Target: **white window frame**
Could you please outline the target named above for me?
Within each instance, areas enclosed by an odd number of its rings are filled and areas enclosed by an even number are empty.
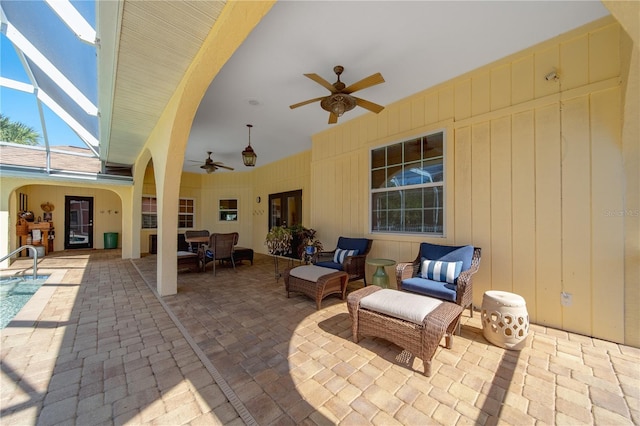
[[[447,160],[446,147],[447,133],[446,129],[442,128],[412,137],[371,148],[369,152],[369,231],[373,234],[416,235],[428,235],[432,237],[444,237],[446,233],[446,168]],[[373,188],[373,152],[382,148],[387,148],[435,135],[442,134],[442,156],[426,157],[424,151],[421,155],[420,162],[440,160],[442,169],[442,180],[431,182],[425,182],[417,184],[406,184],[397,186],[380,188]],[[435,188],[440,189],[436,205],[425,205],[423,197],[422,213],[429,208],[436,209],[436,213],[440,219],[435,222],[440,224],[437,229],[431,231],[422,229],[418,230],[381,229],[386,227],[374,227],[375,221],[374,199],[376,194],[400,192],[411,190],[425,189],[426,188]],[[404,206],[400,208],[401,213],[401,228],[405,227],[406,212]],[[392,166],[401,166],[403,170],[406,165],[410,165],[413,161],[406,162],[403,153],[403,157],[400,163]],[[380,171],[391,167],[385,158],[385,165],[374,170]],[[389,215],[392,210],[388,206],[385,214]],[[424,227],[424,216],[420,225]],[[377,213],[384,212],[386,210],[381,210]]]
[[[182,230],[195,229],[196,225],[196,201],[194,198],[183,197],[179,198],[178,224],[178,228]],[[191,217],[191,226],[180,227],[180,224],[182,215],[186,218]],[[183,201],[192,203],[192,212],[185,211],[181,211]]]
[[[157,196],[153,195],[142,195],[141,212],[142,217],[141,228],[144,229],[157,229]],[[196,229],[196,201],[194,198],[184,197],[179,198],[178,213],[178,225],[180,225],[180,216],[183,215],[192,216],[192,227],[182,227],[178,226],[178,229],[183,230],[192,229]],[[156,211],[152,212],[145,212],[144,207],[144,199],[147,198],[155,200]],[[156,227],[144,227],[145,220],[143,215],[156,216]],[[193,212],[181,212],[180,209],[182,201],[188,201],[186,200],[193,202]]]
[[[157,229],[157,197],[154,195],[143,195],[141,203],[141,229]],[[145,198],[151,199],[155,200],[155,204],[156,208],[155,211],[145,211]],[[154,227],[149,226],[145,226],[145,221],[144,219],[145,215],[153,217],[154,216],[156,217],[155,222],[156,226]]]
[[[239,221],[239,198],[222,198],[218,200],[218,221],[222,223],[235,222]],[[236,205],[236,209],[230,208],[225,208],[220,204],[224,201],[235,201]],[[235,211],[235,217],[232,219],[223,219],[222,217],[223,213],[229,213],[233,214]]]

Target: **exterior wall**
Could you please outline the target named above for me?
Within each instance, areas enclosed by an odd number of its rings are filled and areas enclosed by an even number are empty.
[[[210,229],[205,226],[206,210],[202,200],[201,189],[203,183],[199,174],[189,173],[182,173],[180,184],[180,198],[190,198],[195,200],[195,225],[194,229]],[[146,169],[142,186],[142,195],[147,196],[156,196],[155,176],[152,162],[149,162]],[[157,234],[157,229],[140,229],[140,253],[149,253],[149,235]],[[183,232],[183,229],[178,229],[178,232]]]
[[[121,200],[128,197],[132,190],[130,185],[90,184],[84,183],[80,184],[70,181],[61,180],[57,181],[53,178],[37,179],[2,177],[0,184],[0,233],[7,238],[1,238],[0,255],[4,256],[18,247],[15,227],[17,220],[17,194],[21,192],[28,195],[29,209],[33,211],[36,217],[42,216],[41,204],[47,202],[55,206],[53,213],[53,221],[56,228],[56,237],[54,241],[54,251],[64,250],[64,212],[66,195],[94,197],[94,248],[99,249],[105,248],[103,234],[107,232],[119,232],[118,245],[123,248],[123,256],[125,256],[125,247],[129,237],[122,234],[131,217],[131,206]],[[5,261],[0,267],[7,267],[9,263]]]
[[[268,231],[269,211],[268,198],[270,194],[302,189],[302,224],[310,228],[312,221],[311,202],[312,190],[310,169],[311,165],[311,151],[306,151],[255,169],[252,173],[252,182],[253,192],[251,196],[253,211],[253,229],[252,248],[259,253],[268,253],[264,242]],[[256,202],[257,196],[261,197],[261,203]]]
[[[303,223],[308,226],[310,222],[310,174],[311,152],[307,151],[246,172],[201,174],[183,173],[181,177],[180,190],[180,197],[194,198],[196,203],[196,229],[205,229],[212,233],[239,232],[239,246],[248,247],[259,253],[268,253],[263,243],[268,230],[268,194],[303,189]],[[238,199],[239,221],[219,221],[219,199]],[[146,169],[142,189],[142,195],[156,195],[155,178],[151,161]],[[140,248],[141,253],[149,253],[149,235],[156,234],[157,230],[141,229]],[[257,204],[256,197],[261,196],[261,202]]]
[[[118,246],[122,248],[122,224],[123,218],[122,203],[118,195],[112,191],[101,189],[71,187],[59,185],[28,185],[15,190],[27,194],[29,201],[29,207],[37,218],[43,214],[40,205],[48,201],[56,207],[53,213],[53,222],[55,227],[56,235],[54,242],[54,251],[64,250],[65,206],[65,196],[72,196],[93,197],[93,249],[104,249],[104,240],[103,236],[105,232],[115,232],[119,233]]]
[[[636,307],[640,297],[640,245],[640,218],[633,219],[634,212],[640,211],[640,136],[640,91],[640,44],[640,31],[636,31],[636,44],[629,43],[630,47],[629,62],[624,64],[628,74],[627,78],[623,80],[627,83],[625,91],[624,122],[622,133],[623,158],[625,177],[625,212],[632,214],[625,218],[625,283],[636,283],[636,285],[625,285],[625,294],[625,343],[640,348],[640,310]],[[640,16],[637,12],[635,16]]]
[[[623,34],[614,19],[609,17],[387,106],[379,115],[368,114],[313,136],[312,165],[312,226],[319,230],[319,237],[328,248],[340,235],[365,236],[375,239],[371,255],[407,262],[414,259],[421,241],[448,244],[472,244],[483,248],[480,270],[474,278],[474,304],[480,305],[484,291],[491,289],[511,290],[525,297],[532,322],[618,342],[625,342],[625,288],[639,286],[637,282],[625,281],[625,257],[629,258],[630,243],[625,244],[625,224],[639,218],[618,214],[625,211],[625,172],[623,163],[621,131],[623,91],[621,65],[629,53],[621,49]],[[403,140],[437,129],[446,129],[446,229],[444,239],[417,235],[369,234],[369,149]],[[572,306],[561,306],[561,291],[572,294]],[[545,75],[555,69],[561,79],[546,81]]]
[[[238,245],[244,247],[252,247],[253,243],[253,193],[251,172],[245,172],[217,173],[199,175],[202,183],[201,192],[201,207],[203,213],[197,221],[203,225],[201,229],[207,229],[211,233],[220,233],[239,232],[239,238]],[[238,221],[219,221],[219,203],[220,199],[238,199]]]

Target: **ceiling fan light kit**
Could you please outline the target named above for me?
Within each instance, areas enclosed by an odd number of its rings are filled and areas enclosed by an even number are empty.
[[[256,165],[257,155],[251,146],[251,128],[254,127],[250,124],[246,124],[249,130],[249,144],[242,152],[242,157],[244,165],[248,167],[252,167]]]
[[[356,98],[345,94],[336,94],[325,98],[321,102],[321,107],[325,110],[332,113],[337,117],[342,116],[346,112],[354,109],[357,104]]]
[[[351,93],[385,82],[384,79],[380,73],[376,73],[357,82],[347,87],[340,79],[340,75],[345,71],[343,66],[338,65],[334,67],[334,71],[337,76],[337,81],[332,84],[328,82],[317,74],[303,74],[307,77],[329,90],[332,95],[312,99],[295,104],[289,106],[292,109],[318,101],[320,101],[321,108],[329,112],[329,118],[328,123],[333,124],[337,123],[337,119],[345,113],[359,106],[375,113],[382,111],[384,107],[369,101],[352,96]]]

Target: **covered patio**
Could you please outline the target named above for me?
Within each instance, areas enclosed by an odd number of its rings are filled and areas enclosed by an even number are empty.
[[[431,378],[422,376],[422,363],[385,340],[366,338],[359,344],[353,343],[346,303],[335,296],[327,298],[318,312],[313,301],[302,295],[286,298],[283,281],[274,279],[272,258],[257,254],[253,267],[246,262],[236,270],[219,268],[218,273],[178,273],[178,294],[159,299],[155,292],[156,256],[147,256],[136,260],[121,259],[120,250],[56,252],[40,261],[39,273],[55,272],[57,280],[42,287],[52,293],[49,298],[34,297],[32,306],[2,331],[1,416],[4,424],[144,424],[469,424],[639,424],[640,349],[533,324],[525,349],[511,352],[491,345],[483,337],[478,313],[471,319],[465,310],[460,336],[456,336],[451,351],[440,346],[433,361]],[[32,267],[28,258],[12,263],[12,274]],[[349,284],[348,293],[363,286],[358,280]]]

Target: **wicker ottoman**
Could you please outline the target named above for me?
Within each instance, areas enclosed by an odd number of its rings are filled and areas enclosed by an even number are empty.
[[[247,260],[251,262],[251,265],[253,265],[254,252],[252,249],[243,247],[236,247],[238,246],[234,247],[233,257],[236,264],[242,261],[243,260]]]
[[[338,271],[334,269],[321,267],[313,265],[305,265],[286,269],[283,274],[288,299],[291,292],[300,292],[310,297],[316,301],[317,309],[321,309],[321,301],[327,296],[333,294],[339,294],[344,301],[348,276],[345,271]]]
[[[451,349],[454,331],[458,325],[463,308],[459,305],[420,295],[389,289],[382,289],[377,286],[369,286],[353,292],[347,297],[347,304],[352,323],[352,330],[354,342],[358,343],[360,336],[364,335],[381,338],[389,341],[410,352],[423,360],[425,376],[431,376],[431,361],[440,343],[442,337],[446,335],[446,348]]]
[[[523,348],[526,343],[529,327],[529,317],[527,312],[525,299],[519,295],[503,291],[494,291],[486,291],[483,296],[483,300],[481,312],[481,318],[484,336],[487,340],[495,345],[506,349],[519,350]]]
[[[198,254],[184,251],[177,251],[177,264],[178,270],[188,269],[189,270],[199,270],[198,259]]]

